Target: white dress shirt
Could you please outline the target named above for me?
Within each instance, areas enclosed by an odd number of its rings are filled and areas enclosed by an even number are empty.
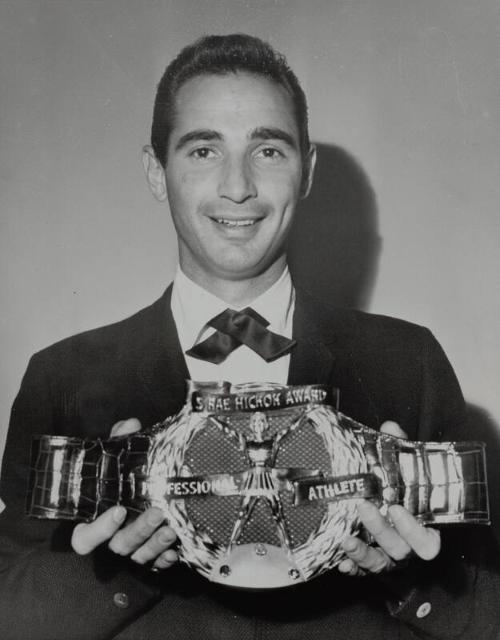
[[[182,350],[184,354],[191,379],[199,381],[211,381],[226,380],[234,384],[249,382],[274,382],[283,384],[287,382],[290,359],[289,354],[269,363],[245,345],[238,347],[221,364],[215,364],[185,355],[186,351],[212,334],[216,331],[205,323],[229,307],[238,311],[248,306],[264,317],[270,323],[267,329],[288,338],[292,338],[292,326],[295,303],[295,293],[288,268],[286,267],[279,279],[266,291],[254,300],[239,308],[235,308],[207,291],[188,278],[178,266],[174,280],[171,301],[171,307]]]

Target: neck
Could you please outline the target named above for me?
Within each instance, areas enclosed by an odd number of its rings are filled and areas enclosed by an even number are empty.
[[[231,306],[237,308],[243,307],[250,303],[270,288],[281,276],[286,266],[286,262],[284,261],[280,264],[273,265],[273,268],[258,276],[240,280],[236,280],[224,278],[210,277],[206,274],[192,273],[181,264],[181,269],[187,277],[213,295],[226,302]]]

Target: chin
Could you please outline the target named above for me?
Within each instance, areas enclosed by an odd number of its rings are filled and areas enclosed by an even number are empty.
[[[220,277],[232,280],[240,280],[252,278],[261,275],[269,265],[253,256],[251,260],[247,259],[242,259],[241,255],[239,256],[234,256],[231,260],[231,257],[225,256],[226,259],[215,264],[214,273],[217,273]]]
[[[220,266],[218,270],[219,277],[228,280],[238,281],[239,280],[248,280],[257,277],[263,273],[264,269],[260,269],[254,266],[251,267],[246,265],[245,266],[239,265],[237,266],[231,265]]]

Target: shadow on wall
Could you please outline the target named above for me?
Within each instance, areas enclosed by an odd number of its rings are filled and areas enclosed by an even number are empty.
[[[300,204],[289,242],[289,265],[295,282],[320,299],[328,301],[338,306],[364,309],[368,307],[376,278],[380,251],[382,242],[378,232],[378,220],[376,198],[367,176],[357,161],[342,148],[330,145],[317,144],[318,157],[315,177],[310,196]],[[484,409],[472,404],[467,404],[468,426],[466,433],[456,433],[456,440],[480,440],[486,442],[489,489],[492,523],[497,537],[500,542],[500,433],[500,428]]]
[[[295,282],[320,299],[326,300],[337,306],[366,309],[369,304],[377,273],[381,241],[378,231],[378,222],[376,198],[367,176],[357,161],[343,149],[334,145],[317,144],[317,161],[315,177],[309,198],[301,201],[289,239],[288,258],[291,272]]]

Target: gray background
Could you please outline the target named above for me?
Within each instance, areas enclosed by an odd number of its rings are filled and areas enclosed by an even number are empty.
[[[1,306],[0,451],[7,426],[9,409],[31,353],[67,335],[123,318],[158,297],[171,278],[176,260],[175,238],[166,208],[152,200],[142,175],[139,150],[148,139],[154,89],[165,65],[182,46],[204,33],[248,32],[267,39],[287,56],[309,96],[312,138],[319,143],[323,164],[309,203],[303,206],[297,233],[306,249],[294,254],[295,271],[316,273],[315,286],[329,288],[339,301],[430,326],[448,353],[474,412],[482,419],[500,419],[499,369],[499,215],[500,5],[497,0],[349,0],[287,1],[189,0],[15,1],[0,0],[0,115]]]

